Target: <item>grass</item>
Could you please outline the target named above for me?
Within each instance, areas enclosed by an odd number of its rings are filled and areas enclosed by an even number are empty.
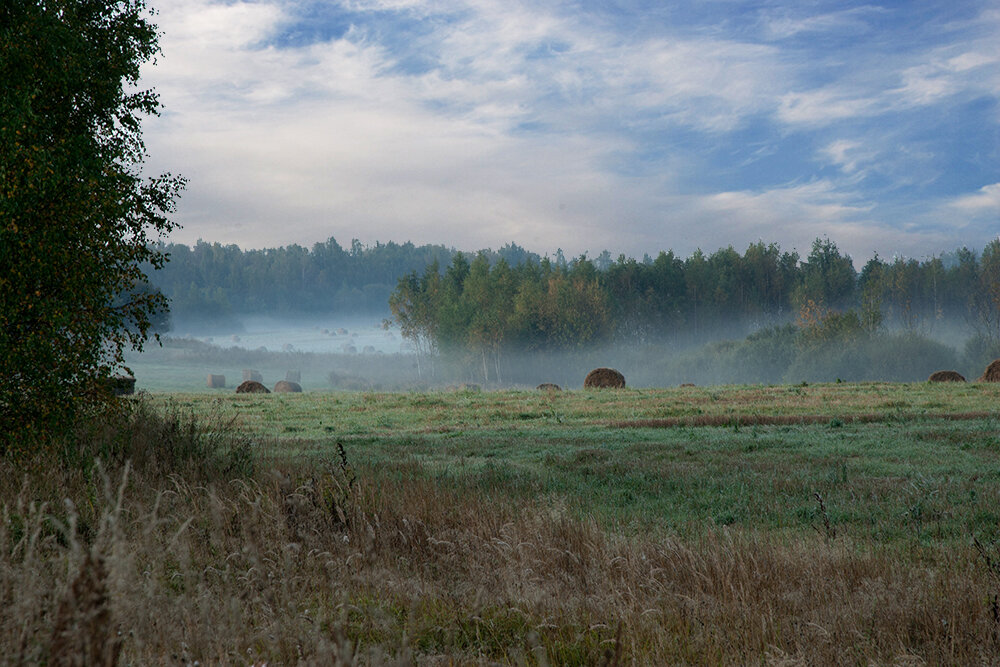
[[[992,385],[834,385],[544,393],[526,391],[269,395],[162,395],[141,402],[130,419],[90,433],[79,466],[35,462],[36,475],[9,461],[0,472],[0,604],[12,612],[0,619],[0,653],[6,663],[56,663],[60,651],[118,663],[287,664],[621,664],[990,664],[1000,650],[1000,482],[1000,422],[994,409],[1000,389]],[[797,423],[770,423],[778,418],[805,417]],[[704,422],[663,421],[694,416]]]
[[[844,535],[900,548],[917,549],[967,542],[972,533],[993,540],[1000,529],[1000,413],[991,410],[999,394],[995,385],[880,384],[765,387],[737,387],[548,393],[530,392],[345,393],[224,397],[212,401],[196,395],[172,395],[166,402],[195,410],[230,415],[251,432],[268,434],[296,456],[322,456],[342,442],[356,462],[391,472],[399,463],[411,463],[437,484],[464,490],[477,489],[522,502],[540,497],[563,505],[577,517],[593,516],[602,526],[624,531],[688,536],[723,526],[799,535],[816,530],[820,518],[816,492],[824,498],[827,519]],[[708,426],[690,425],[681,420],[695,416]]]

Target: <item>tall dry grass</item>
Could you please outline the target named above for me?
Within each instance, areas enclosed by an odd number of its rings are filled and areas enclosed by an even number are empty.
[[[995,664],[1000,651],[995,570],[977,550],[926,551],[920,559],[820,535],[795,537],[718,531],[688,542],[624,534],[573,517],[549,501],[519,507],[506,501],[502,489],[460,492],[435,485],[412,463],[390,470],[352,469],[348,454],[255,467],[197,464],[197,457],[215,455],[190,443],[193,458],[173,460],[183,474],[165,472],[162,455],[148,456],[142,464],[94,461],[86,472],[53,466],[41,477],[20,474],[6,461],[0,480],[0,662],[8,664],[108,665],[123,664],[453,664],[846,664]],[[199,430],[185,431],[183,417],[143,414],[141,420],[169,422],[197,440]],[[131,431],[163,434],[173,427],[153,424]]]

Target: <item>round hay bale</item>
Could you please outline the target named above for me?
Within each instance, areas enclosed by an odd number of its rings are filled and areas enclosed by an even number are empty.
[[[624,376],[618,370],[607,368],[598,368],[591,371],[586,377],[584,383],[584,388],[625,388],[626,385]]]
[[[284,380],[276,382],[273,391],[276,393],[302,393],[302,386],[296,382]]]
[[[941,371],[937,371],[931,374],[928,379],[928,382],[966,382],[966,378],[956,371],[950,370],[943,370]]]
[[[561,387],[557,384],[551,383],[543,383],[538,385],[536,389],[538,390],[554,392],[561,391]]]
[[[261,383],[253,380],[248,380],[241,383],[236,389],[236,393],[240,394],[249,393],[263,393],[267,394],[271,392]]]
[[[1000,382],[1000,359],[996,359],[988,365],[982,376],[977,380],[981,382]]]

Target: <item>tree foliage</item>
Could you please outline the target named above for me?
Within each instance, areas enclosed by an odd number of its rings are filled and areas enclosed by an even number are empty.
[[[139,173],[145,154],[140,124],[143,117],[157,114],[158,100],[154,93],[137,89],[141,65],[157,55],[157,33],[139,0],[20,0],[0,5],[0,264],[0,403],[0,418],[8,442],[29,443],[69,424],[78,411],[100,397],[101,380],[122,366],[125,347],[142,347],[152,316],[165,307],[163,297],[147,286],[143,266],[161,267],[166,257],[151,244],[173,227],[167,218],[184,181],[169,175],[148,179]]]
[[[794,340],[795,347],[780,354],[827,355],[849,345],[868,345],[874,351],[882,333],[899,328],[911,348],[941,320],[972,327],[982,341],[983,350],[995,349],[1000,335],[1000,241],[989,244],[980,258],[967,249],[923,260],[897,258],[888,263],[875,255],[858,275],[851,260],[829,239],[816,239],[807,259],[762,242],[750,244],[742,255],[731,246],[706,255],[700,249],[684,260],[667,251],[641,262],[622,256],[612,262],[604,252],[595,262],[583,256],[567,261],[528,258],[515,266],[480,253],[471,263],[460,253],[444,270],[435,262],[421,274],[414,270],[400,279],[389,305],[405,336],[415,341],[428,361],[438,352],[463,353],[484,381],[502,381],[504,370],[501,361],[511,350],[566,351],[604,343],[650,343],[744,336],[751,331],[778,330],[782,346]],[[748,338],[769,359],[777,354],[776,338]]]

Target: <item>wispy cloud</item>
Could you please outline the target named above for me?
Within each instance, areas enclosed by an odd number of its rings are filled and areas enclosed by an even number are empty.
[[[955,198],[950,205],[956,209],[977,214],[991,214],[996,216],[996,222],[1000,223],[1000,183],[995,183],[981,188],[976,192]]]
[[[899,11],[863,5],[812,13],[796,2],[759,12],[738,2],[727,5],[749,17],[709,24],[677,5],[668,16],[585,4],[500,2],[493,0],[347,0],[340,2],[173,0],[159,9],[164,55],[145,77],[161,94],[166,114],[146,128],[153,168],[184,172],[192,181],[178,217],[187,227],[176,236],[184,241],[201,237],[252,246],[313,242],[324,238],[409,239],[481,248],[515,240],[545,252],[560,246],[573,253],[604,248],[636,254],[669,246],[682,250],[763,239],[802,245],[819,234],[914,248],[953,237],[908,226],[893,198],[908,197],[912,203],[951,201],[950,215],[982,218],[980,184],[1000,180],[997,139],[1000,57],[995,48],[1000,22],[990,11],[953,20],[926,47],[911,43],[912,34],[889,30]]]

